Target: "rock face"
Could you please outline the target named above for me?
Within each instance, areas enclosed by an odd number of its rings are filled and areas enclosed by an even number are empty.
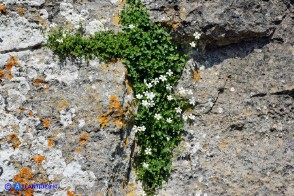
[[[243,0],[239,1],[231,0],[224,1],[220,0],[205,1],[201,0],[172,0],[168,1],[156,0],[143,0],[143,1],[151,11],[153,18],[157,21],[165,23],[168,22],[174,24],[175,33],[178,39],[189,41],[188,37],[192,38],[192,34],[196,31],[204,33],[202,39],[204,39],[213,45],[222,46],[233,43],[237,43],[241,40],[248,40],[265,37],[272,35],[277,26],[281,23],[288,13],[291,6],[289,1],[278,0],[262,1],[249,1]]]
[[[76,193],[86,195],[123,194],[123,186],[127,184],[131,168],[131,159],[134,141],[134,133],[130,133],[129,120],[135,113],[135,106],[132,101],[133,93],[125,77],[126,69],[120,62],[107,64],[98,61],[84,62],[60,62],[52,52],[41,45],[45,39],[41,32],[41,28],[46,28],[50,23],[48,19],[61,23],[63,22],[57,18],[64,16],[73,25],[77,25],[74,17],[81,16],[80,12],[72,8],[77,4],[69,3],[55,3],[51,1],[30,1],[22,4],[17,1],[2,1],[8,12],[0,14],[1,39],[0,48],[0,139],[1,143],[0,164],[2,173],[0,179],[0,195],[12,195],[11,191],[5,191],[5,184],[15,182],[32,184],[37,183],[43,183],[58,184],[58,190],[26,190],[26,194],[43,195],[70,195]],[[100,8],[107,5],[115,10],[119,7],[107,1],[99,1]],[[100,24],[96,18],[88,16],[88,23],[95,22]],[[60,10],[57,15],[53,17],[54,10]],[[24,8],[24,13],[19,13],[19,8]],[[69,7],[66,11],[71,13],[64,13],[64,7]],[[41,19],[36,16],[47,16]],[[92,6],[91,2],[85,6]],[[100,28],[94,24],[93,28]]]
[[[293,1],[280,0],[258,1],[214,1],[186,0],[154,1],[142,0],[155,20],[173,28],[172,33],[176,41],[180,41],[183,51],[193,50],[177,88],[182,87],[194,90],[196,105],[185,113],[197,115],[196,121],[186,123],[186,133],[180,146],[174,152],[174,162],[175,170],[169,182],[159,191],[159,195],[292,195],[294,191],[293,175],[294,155],[294,59],[294,10]],[[60,185],[58,190],[34,190],[33,195],[69,195],[73,194],[92,195],[138,195],[140,187],[133,189],[135,176],[131,169],[134,150],[134,133],[130,132],[132,116],[136,113],[132,90],[125,77],[126,68],[119,62],[108,64],[96,61],[60,62],[52,52],[42,46],[45,39],[41,31],[47,32],[48,26],[55,24],[77,28],[81,21],[90,34],[98,30],[118,29],[118,13],[124,2],[103,0],[89,1],[54,1],[36,0],[32,1],[0,0],[0,51],[0,195],[11,195],[11,191],[5,191],[5,184],[14,182],[27,183],[47,183]],[[189,48],[195,31],[202,33],[199,47]],[[28,195],[33,191],[27,190]]]
[[[173,24],[173,34],[175,38],[182,40],[186,48],[193,39],[192,34],[196,31],[202,33],[201,40],[206,47],[195,47],[177,88],[182,87],[194,90],[196,105],[186,114],[193,113],[199,117],[193,122],[185,124],[187,132],[184,141],[175,152],[174,163],[175,171],[171,179],[159,195],[288,195],[292,195],[294,191],[293,177],[294,113],[294,63],[293,59],[294,51],[294,25],[293,2],[282,1],[200,1],[144,1],[151,11],[153,17],[159,22]]]

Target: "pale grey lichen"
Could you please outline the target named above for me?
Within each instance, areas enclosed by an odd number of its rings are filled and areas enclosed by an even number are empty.
[[[75,117],[76,116],[75,111],[75,109],[73,108],[69,109],[61,110],[60,113],[60,122],[64,125],[62,126],[66,127],[71,124],[72,124],[72,120],[74,116]]]
[[[78,162],[74,161],[67,165],[63,172],[63,176],[66,177],[61,181],[60,186],[63,188],[71,188],[71,190],[75,190],[75,187],[78,186],[85,186],[88,188],[90,188],[94,186],[96,177],[92,171],[84,171],[81,169],[81,165]]]

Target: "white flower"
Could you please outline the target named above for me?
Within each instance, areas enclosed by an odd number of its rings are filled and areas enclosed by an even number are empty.
[[[137,94],[136,97],[138,99],[142,99],[143,95],[139,94]]]
[[[194,41],[190,43],[191,48],[192,47],[195,47],[196,45],[196,43]]]
[[[183,115],[183,120],[186,121],[187,121],[188,117],[189,116]]]
[[[191,113],[188,117],[189,119],[194,120],[195,120],[195,116],[192,114]]]
[[[163,117],[159,114],[155,114],[154,118],[155,117],[158,121],[159,120]]]
[[[193,93],[191,89],[190,88],[187,92],[188,95],[193,95]]]
[[[144,83],[147,84],[147,80],[145,79],[144,78]]]
[[[156,95],[156,94],[152,92],[148,93],[150,92],[146,93],[147,100],[148,99],[153,100]]]
[[[155,85],[159,83],[159,79],[157,78],[154,79],[150,82],[154,84],[155,84]]]
[[[149,106],[152,107],[155,105],[153,99],[150,103],[149,101]]]
[[[177,108],[175,108],[175,109],[177,113],[181,113],[182,109],[179,107]]]
[[[142,127],[134,125],[132,129],[132,131],[136,132],[135,133],[139,131],[140,133],[142,131],[143,133],[146,129],[146,127],[144,126],[140,126]]]
[[[171,118],[167,118],[167,120],[165,120],[169,123],[172,123],[172,119]]]
[[[146,86],[147,84],[147,88],[151,88],[153,86],[152,83],[147,83]]]
[[[128,27],[131,29],[135,28],[136,27],[132,24],[131,23]]]
[[[138,127],[138,131],[140,131],[144,132],[146,129],[146,127],[144,126],[140,126],[142,127]]]
[[[201,34],[197,32],[196,32],[192,35],[194,36],[196,40],[200,39]]]
[[[147,163],[143,163],[143,167],[146,168],[148,168],[149,164]]]
[[[57,39],[56,41],[60,43],[63,43],[63,39]]]
[[[145,152],[147,155],[151,155],[152,153],[150,148],[146,148],[145,151]]]
[[[179,88],[179,92],[181,95],[185,95],[186,94],[186,90],[182,87]]]
[[[138,128],[135,124],[132,129],[133,132],[134,130],[135,134],[138,130]]]
[[[170,141],[170,138],[169,137],[165,138],[168,140],[166,141]]]
[[[166,89],[171,90],[172,88],[173,87],[169,84],[167,84],[166,87]]]
[[[164,82],[164,81],[168,80],[167,79],[165,75],[161,75],[159,78],[160,80]]]
[[[62,36],[64,38],[66,38],[66,34],[64,32]]]
[[[196,101],[195,101],[194,97],[190,99],[189,98],[189,103],[193,105],[194,106]]]
[[[50,28],[54,28],[57,27],[56,23],[52,23],[51,25],[50,23]]]
[[[165,73],[169,76],[170,76],[174,73],[169,69],[167,73]]]
[[[174,100],[172,99],[174,98],[170,95],[167,96],[168,101]]]
[[[143,100],[142,103],[143,106],[145,107],[149,107],[149,102],[147,100]]]

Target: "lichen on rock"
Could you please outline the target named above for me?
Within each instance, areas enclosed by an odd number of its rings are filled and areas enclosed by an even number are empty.
[[[174,171],[170,179],[158,193],[162,195],[220,195],[224,194],[235,195],[292,195],[294,188],[292,180],[293,166],[293,147],[294,107],[293,95],[294,89],[293,50],[293,3],[289,1],[183,1],[142,0],[150,10],[150,16],[160,23],[170,28],[174,39],[179,43],[181,52],[191,51],[188,62],[175,91],[182,87],[192,90],[195,104],[188,112],[196,116],[194,123],[185,123],[186,134],[180,147],[176,149],[173,161]],[[117,15],[125,2],[104,0],[98,1],[72,1],[62,2],[39,0],[22,2],[14,0],[0,1],[0,166],[3,170],[0,180],[0,195],[10,195],[16,191],[11,192],[4,189],[6,183],[59,183],[59,190],[27,191],[28,194],[41,195],[93,194],[138,195],[142,189],[140,183],[135,181],[135,174],[132,170],[132,165],[135,146],[135,136],[128,121],[136,111],[131,87],[127,85],[126,68],[121,62],[106,64],[97,60],[75,62],[68,60],[62,62],[49,50],[41,47],[45,39],[42,34],[42,28],[47,29],[53,23],[66,26],[78,27],[81,18],[89,34],[110,29],[118,31],[119,27],[112,23],[113,15]],[[189,44],[192,40],[194,31],[201,32],[200,46],[191,49]]]

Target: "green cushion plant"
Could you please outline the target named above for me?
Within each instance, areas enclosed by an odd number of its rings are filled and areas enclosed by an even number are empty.
[[[173,149],[182,141],[181,137],[184,130],[184,122],[182,116],[182,112],[185,108],[189,107],[189,103],[173,92],[172,87],[176,85],[186,62],[186,56],[181,55],[177,52],[177,48],[173,43],[167,29],[149,19],[148,11],[139,0],[129,0],[120,15],[120,20],[123,27],[122,31],[116,33],[112,31],[101,32],[97,32],[92,36],[85,36],[83,29],[81,29],[72,34],[60,28],[49,35],[47,46],[58,55],[61,59],[70,58],[84,58],[87,60],[97,58],[105,62],[114,61],[118,59],[122,59],[128,70],[128,79],[132,82],[138,105],[138,113],[134,120],[135,125],[132,130],[136,132],[137,141],[140,148],[135,166],[136,167],[138,180],[142,181],[144,189],[148,195],[154,194],[157,188],[161,188],[164,182],[168,181],[172,170],[172,165]]]

